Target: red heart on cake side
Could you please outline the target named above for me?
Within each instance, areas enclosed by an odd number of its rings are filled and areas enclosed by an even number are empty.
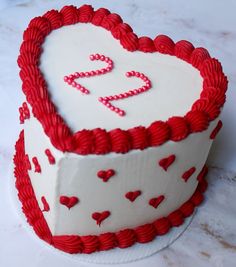
[[[149,205],[155,208],[156,209],[162,202],[165,198],[165,196],[163,195],[161,195],[155,198],[153,198],[149,200]]]
[[[185,182],[189,181],[188,180],[196,170],[196,168],[195,167],[191,167],[191,168],[187,170],[187,171],[182,174],[182,177]]]
[[[66,206],[69,209],[75,206],[79,201],[79,199],[75,196],[70,197],[66,196],[60,196],[60,202],[61,204]]]
[[[110,211],[105,211],[101,212],[95,212],[92,214],[92,218],[96,221],[97,225],[98,225],[100,226],[102,222],[103,221],[110,216],[111,212],[110,214]]]
[[[173,154],[169,156],[160,160],[159,162],[159,166],[161,166],[166,172],[168,168],[175,160],[176,156]]]
[[[112,169],[108,169],[110,170],[101,170],[97,172],[97,176],[101,179],[104,181],[102,182],[107,182],[111,177],[115,175],[115,171]]]
[[[131,201],[132,202],[134,202],[135,201],[137,197],[141,195],[141,191],[139,190],[135,191],[131,191],[126,193],[125,196],[125,197]]]

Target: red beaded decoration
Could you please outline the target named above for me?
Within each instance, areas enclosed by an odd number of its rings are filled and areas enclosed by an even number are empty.
[[[30,114],[29,109],[26,102],[23,102],[22,107],[19,108],[20,117],[19,117],[21,125],[22,124],[23,124],[25,120],[30,118]]]
[[[130,97],[143,93],[147,91],[151,88],[151,82],[149,78],[142,73],[134,71],[129,71],[131,72],[126,72],[126,76],[129,77],[135,77],[140,78],[146,84],[139,88],[130,90],[124,93],[119,94],[111,96],[101,97],[98,100],[108,108],[112,111],[116,113],[121,116],[123,116],[126,114],[125,111],[117,107],[110,103],[112,101],[118,100]]]
[[[55,164],[55,159],[50,150],[48,149],[46,149],[45,152],[46,156],[47,155],[49,163],[51,164]]]
[[[73,87],[74,87],[80,91],[85,94],[89,94],[90,92],[89,90],[84,87],[80,84],[75,81],[76,79],[83,78],[88,78],[94,76],[101,75],[105,74],[109,72],[113,69],[113,62],[110,58],[100,54],[93,54],[89,57],[91,61],[98,60],[103,61],[107,63],[107,67],[95,70],[84,72],[76,72],[73,74],[64,77],[64,81]]]
[[[41,167],[38,161],[37,157],[33,157],[32,160],[33,163],[35,168],[35,172],[41,173]]]
[[[43,196],[42,195],[41,199],[43,206],[43,210],[41,211],[45,212],[48,212],[50,209],[50,207],[45,197]]]

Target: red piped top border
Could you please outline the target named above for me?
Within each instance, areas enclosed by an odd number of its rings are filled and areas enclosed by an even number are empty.
[[[222,69],[220,62],[216,58],[211,58],[207,50],[201,47],[196,48],[188,41],[182,40],[175,43],[167,36],[163,35],[159,35],[153,40],[148,37],[138,37],[129,25],[123,22],[119,15],[115,14],[104,8],[94,11],[90,5],[84,5],[79,8],[72,6],[64,6],[61,11],[52,10],[47,12],[43,16],[32,19],[23,36],[23,42],[20,48],[20,54],[18,58],[18,64],[20,68],[20,76],[23,83],[22,88],[27,100],[32,107],[32,111],[34,115],[41,123],[45,132],[50,139],[52,144],[58,149],[64,152],[71,152],[84,155],[91,154],[104,154],[112,152],[119,153],[126,153],[133,149],[144,149],[148,147],[158,146],[169,140],[178,141],[185,139],[191,133],[200,132],[208,128],[209,123],[218,116],[225,101],[225,95],[227,88],[228,81]],[[76,24],[77,23],[88,23],[105,28],[119,41],[123,48],[129,51],[141,51],[147,53],[160,52],[158,53],[173,55],[187,62],[199,70],[203,80],[203,89],[199,99],[193,103],[191,110],[184,117],[176,116],[172,117],[165,121],[155,121],[149,127],[138,126],[127,130],[115,129],[108,131],[98,128],[90,130],[81,130],[73,134],[70,129],[62,117],[58,114],[55,106],[52,102],[49,95],[46,82],[39,68],[39,61],[42,50],[41,46],[46,36],[52,31],[66,25]]]

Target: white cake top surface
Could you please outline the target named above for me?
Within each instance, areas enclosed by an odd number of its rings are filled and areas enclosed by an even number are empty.
[[[199,71],[186,62],[175,57],[158,53],[129,52],[122,47],[119,42],[105,29],[88,24],[75,24],[77,25],[66,26],[52,32],[46,39],[43,45],[43,52],[40,59],[40,68],[46,80],[51,97],[58,110],[69,126],[74,132],[79,130],[86,129],[103,128],[109,130],[117,128],[126,129],[141,125],[146,126],[157,120],[166,120],[170,117],[175,116],[183,116],[190,110],[193,102],[199,98],[203,81]],[[144,82],[140,79],[136,77],[126,77],[125,72],[134,70],[143,73],[151,80],[152,86],[150,90],[138,95],[112,102],[113,105],[125,111],[126,115],[122,117],[109,109],[97,100],[98,98],[122,93],[143,86]],[[85,87],[90,91],[89,95],[83,94],[75,88],[65,83],[64,76],[72,74],[76,72],[84,72],[98,69],[106,67],[106,63],[99,61],[90,61],[89,56],[97,53],[102,54],[111,58],[114,63],[114,67],[112,71],[104,75],[78,79],[76,81]]]

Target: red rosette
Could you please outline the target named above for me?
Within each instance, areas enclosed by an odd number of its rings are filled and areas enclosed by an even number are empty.
[[[93,152],[94,150],[94,139],[93,132],[90,130],[82,130],[80,131],[79,131],[75,134],[74,134],[73,138],[76,145],[74,152],[78,153],[82,155],[86,155]]]
[[[41,45],[43,43],[45,36],[37,27],[29,27],[24,31],[23,35],[23,39],[24,41],[28,41],[32,40],[37,43]]]
[[[165,217],[158,219],[154,222],[155,230],[156,228],[157,235],[163,235],[167,233],[170,229],[171,225],[169,220]]]
[[[180,208],[180,210],[184,217],[188,217],[192,215],[194,211],[195,206],[193,204],[191,201],[188,201],[184,203]]]
[[[85,5],[81,6],[78,10],[79,18],[79,22],[87,23],[91,21],[93,17],[94,13],[93,7],[90,5]]]
[[[116,232],[117,246],[120,248],[126,248],[132,246],[137,241],[136,238],[136,234],[134,230],[130,229],[124,229],[126,230],[122,230],[117,233]]]
[[[42,49],[41,51],[41,46],[36,42],[32,40],[28,41],[23,41],[23,43],[21,45],[20,49],[20,53],[25,53],[29,52],[33,54],[37,57],[39,57],[39,54],[40,56]]]
[[[130,141],[130,137],[126,131],[119,129],[114,129],[109,132],[110,140],[111,140],[112,152],[121,153],[126,153],[130,150],[131,146]]]
[[[155,51],[155,47],[152,39],[148,37],[147,37],[143,36],[145,37],[141,37],[138,39],[139,45],[139,50],[143,52],[153,52]]]
[[[105,15],[102,21],[101,20],[100,26],[110,31],[116,26],[121,23],[122,23],[122,19],[121,18],[118,14],[114,13],[112,13],[110,14],[106,16]]]
[[[51,25],[49,21],[49,20],[44,17],[36,17],[34,18],[30,21],[30,22],[28,27],[31,28],[31,27],[35,27],[39,29],[43,34],[44,35],[46,36],[47,35],[51,32]]]
[[[117,25],[111,30],[111,32],[114,38],[119,39],[121,38],[121,36],[126,34],[130,32],[133,32],[132,28],[127,24],[125,23],[121,23]]]
[[[209,119],[207,113],[203,112],[205,111],[196,110],[194,111],[190,111],[185,115],[185,119],[187,120],[189,128],[191,133],[204,131],[205,130],[208,128],[209,123]]]
[[[206,49],[202,47],[197,47],[199,48],[195,48],[192,53],[190,58],[190,62],[195,68],[200,69],[203,63],[206,59],[210,58],[210,54],[209,53]]]
[[[87,236],[82,236],[80,237],[84,247],[83,249],[83,253],[88,254],[90,254],[99,250],[99,247],[100,245],[98,237],[94,235],[89,235]]]
[[[83,243],[80,238],[79,236],[73,235],[61,235],[59,236],[53,236],[52,243],[54,247],[65,252],[72,254],[78,253],[82,253],[84,249]]]
[[[62,14],[56,10],[51,10],[47,12],[42,16],[45,18],[49,21],[51,26],[51,30],[54,30],[59,28],[63,25],[63,21]]]
[[[37,117],[37,114],[34,114],[34,116],[36,116],[41,123],[44,130],[46,134],[48,134],[51,128],[52,127],[56,127],[58,125],[63,124],[63,121],[60,115],[53,113],[49,114],[45,114],[42,116]]]
[[[99,155],[101,154],[105,154],[111,151],[111,146],[110,142],[109,135],[106,130],[98,128],[93,130],[94,144],[95,154]]]
[[[206,59],[203,63],[200,69],[200,75],[201,73],[202,77],[206,77],[212,75],[214,73],[221,73],[222,71],[222,66],[221,64],[217,59],[213,58],[208,58],[210,59]]]
[[[156,230],[153,224],[147,224],[137,227],[135,231],[136,233],[137,242],[140,243],[146,243],[151,241],[155,238],[156,234]]]
[[[170,136],[170,128],[168,124],[164,122],[160,121],[156,121],[149,126],[147,130],[148,130],[148,137],[150,146],[158,146],[162,144],[168,140]]]
[[[209,99],[203,99],[196,100],[192,107],[192,111],[198,110],[207,113],[210,120],[213,120],[218,117],[220,113],[220,109],[219,107],[213,100]]]
[[[149,146],[148,141],[147,132],[145,127],[139,126],[141,127],[135,127],[129,130],[128,131],[130,135],[131,139],[132,147],[134,149],[140,149],[142,150]]]
[[[199,174],[198,173],[197,179],[199,182],[203,181],[208,172],[208,169],[205,164],[202,169]]]
[[[198,192],[204,193],[206,190],[208,186],[208,184],[206,180],[207,179],[202,179],[199,183],[197,189],[200,191]],[[207,173],[206,174],[207,176]]]
[[[40,219],[35,222],[34,223],[33,228],[36,234],[42,239],[46,242],[50,244],[51,244],[52,238],[52,236],[49,228],[46,221],[45,221],[43,217],[40,218]],[[39,209],[39,214],[41,214],[41,212]]]
[[[179,141],[185,139],[188,135],[189,134],[189,130],[187,122],[184,118],[176,116],[172,116],[174,117],[169,118],[167,122],[171,130],[170,135],[170,140],[175,141]]]
[[[128,32],[127,34],[121,36],[120,41],[121,45],[126,49],[129,51],[135,51],[137,50],[139,45],[138,43],[138,39],[137,35],[132,32]]]
[[[99,237],[100,249],[101,251],[105,251],[116,247],[117,246],[117,242],[116,235],[113,233],[102,233],[104,234],[100,234]]]
[[[31,79],[29,80],[33,81],[37,78],[35,77],[40,76],[40,71],[38,67],[34,64],[27,63],[29,64],[25,64],[21,69],[19,74],[21,79],[23,80],[27,79]],[[34,82],[30,83],[33,84],[34,84]],[[23,55],[25,55],[24,53]]]
[[[77,23],[79,21],[78,12],[77,8],[75,6],[71,5],[69,6],[64,6],[61,10],[60,12],[62,16],[64,26],[65,25],[69,25]]]
[[[226,100],[226,96],[224,92],[219,88],[211,87],[207,87],[202,91],[200,96],[201,98],[205,98],[209,99],[219,105],[219,107],[223,106]]]
[[[220,88],[222,92],[226,92],[228,84],[228,80],[226,76],[222,73],[218,73],[216,72],[204,78],[203,84],[203,88],[204,90],[209,87],[211,87]]]
[[[91,23],[97,26],[100,26],[102,21],[103,21],[104,17],[105,17],[110,14],[110,11],[104,8],[99,8],[98,10],[94,12],[93,19],[92,17]]]
[[[195,192],[191,198],[190,199],[191,202],[196,206],[200,205],[203,201],[204,199],[204,198],[201,192],[199,191],[195,191]]]
[[[171,38],[165,35],[159,35],[154,39],[154,43],[156,50],[157,51],[163,54],[175,55],[174,54],[174,52],[175,44]]]
[[[27,52],[23,53],[21,53],[18,58],[17,61],[19,67],[22,68],[25,66],[30,65],[34,65],[35,68],[37,66],[39,62],[39,58],[33,53]],[[21,79],[23,80],[22,76]]]
[[[184,218],[182,212],[179,210],[177,210],[173,212],[166,217],[169,219],[169,220],[172,226],[178,227],[179,226],[183,223]]]
[[[179,58],[188,62],[189,60],[190,62],[190,58],[192,53],[194,49],[194,47],[191,42],[184,40],[180,40],[182,41],[178,41],[175,45],[175,55]]]

